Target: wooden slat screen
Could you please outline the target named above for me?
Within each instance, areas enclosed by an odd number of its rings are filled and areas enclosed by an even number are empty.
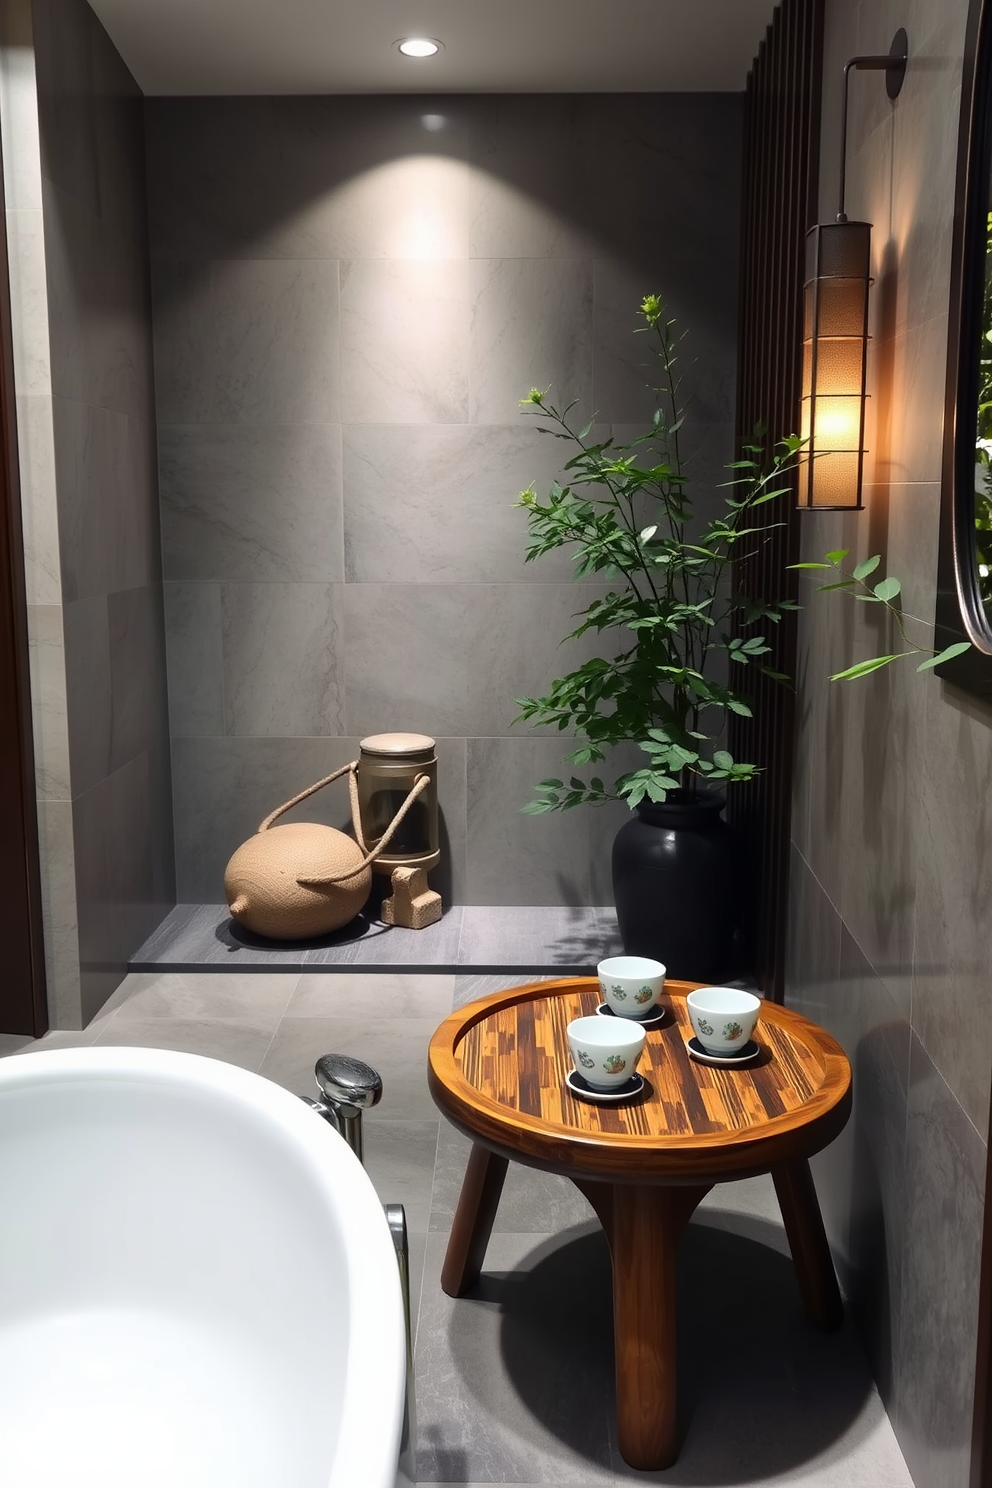
[[[816,217],[817,200],[823,0],[781,0],[748,77],[745,106],[736,428],[738,447],[749,442],[757,424],[764,424],[766,449],[797,429],[800,403],[802,289],[805,233]],[[748,679],[753,689],[754,720],[732,718],[727,744],[733,756],[758,762],[763,772],[754,782],[731,793],[727,815],[743,836],[750,855],[753,898],[746,915],[751,937],[749,952],[764,995],[782,999],[796,693],[756,673]],[[799,585],[786,566],[799,559],[799,518],[793,494],[776,502],[779,526],[754,558],[738,564],[734,579],[737,590],[767,597],[795,597]],[[771,667],[795,676],[796,624],[790,615],[773,629]]]

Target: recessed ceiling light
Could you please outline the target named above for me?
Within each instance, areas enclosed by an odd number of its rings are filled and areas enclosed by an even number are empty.
[[[433,39],[421,37],[411,37],[399,40],[396,44],[398,49],[403,55],[416,58],[426,58],[434,55],[442,49],[441,43]]]

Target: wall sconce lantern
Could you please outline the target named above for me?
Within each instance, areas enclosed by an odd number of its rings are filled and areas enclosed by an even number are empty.
[[[807,234],[803,314],[803,364],[800,433],[805,443],[800,453],[798,477],[798,506],[805,510],[850,510],[862,508],[866,370],[871,223],[848,220],[845,212],[846,150],[849,75],[851,70],[885,70],[888,98],[897,98],[905,75],[908,47],[906,31],[898,31],[887,56],[853,57],[844,68],[839,209],[834,223],[814,225]]]

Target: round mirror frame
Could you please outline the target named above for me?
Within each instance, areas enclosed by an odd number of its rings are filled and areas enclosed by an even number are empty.
[[[992,0],[971,0],[964,57],[953,236],[942,471],[941,517],[934,643],[938,650],[963,639],[971,642],[971,650],[937,668],[939,674],[953,684],[992,699],[992,626],[979,590],[975,538],[975,453],[980,375],[978,344],[973,332],[982,323],[992,172]]]

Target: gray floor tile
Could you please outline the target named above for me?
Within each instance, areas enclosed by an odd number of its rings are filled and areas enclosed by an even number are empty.
[[[382,1076],[384,1092],[381,1105],[368,1118],[370,1126],[377,1114],[383,1120],[437,1121],[438,1114],[427,1088],[427,1046],[437,1024],[434,1019],[409,1018],[392,1021],[370,1019],[358,1014],[331,1018],[285,1018],[278,1029],[260,1071],[264,1075],[300,1095],[314,1094],[313,1066],[317,1058],[329,1052],[349,1054],[372,1065]]]
[[[493,1232],[558,1234],[573,1226],[587,1223],[594,1217],[587,1202],[567,1178],[510,1162]],[[429,1226],[432,1232],[449,1233],[460,1193],[471,1143],[443,1119],[440,1130]]]
[[[126,1046],[159,1048],[199,1054],[225,1061],[257,1072],[273,1037],[270,1031],[228,1022],[147,1017],[119,1023],[115,1017],[93,1042],[95,1046]]]
[[[459,974],[455,980],[453,1007],[460,1008],[475,1000],[503,991],[511,990],[525,981],[541,981],[554,980],[552,975],[539,975],[517,972],[509,974],[489,974],[479,973]]]
[[[562,974],[593,972],[598,961],[619,951],[620,945],[614,910],[610,906],[587,908],[515,906],[466,906],[458,955],[459,965],[496,973],[510,967],[543,975],[558,967]]]
[[[379,1119],[378,1109],[363,1116],[364,1161],[382,1203],[399,1203],[405,1206],[408,1229],[425,1233],[429,1227],[432,1185],[437,1153],[439,1122],[401,1119]]]
[[[574,1305],[577,1292],[586,1298],[586,1282],[574,1264],[585,1265],[590,1245],[606,1249],[601,1237],[570,1230],[565,1237],[498,1234],[490,1245],[490,1268],[472,1295],[455,1301],[441,1293],[439,1281],[445,1239],[437,1234],[429,1236],[417,1350],[419,1476],[422,1482],[581,1484],[585,1488],[612,1488],[608,1417],[612,1399],[602,1388],[613,1371],[610,1350],[590,1368],[588,1358],[589,1316]],[[595,1304],[609,1325],[609,1290]]]
[[[430,1017],[440,1023],[452,1009],[455,981],[454,975],[358,972],[343,970],[327,973],[310,973],[300,978],[284,1015],[289,1018],[338,1016],[359,1013],[368,1018],[393,1020],[402,1017]]]
[[[299,980],[299,972],[293,971],[279,974],[175,973],[160,972],[133,974],[128,978],[127,993],[114,1012],[114,1024],[119,1028],[138,1020],[151,1019],[234,1023],[274,1033],[284,1013]]]

